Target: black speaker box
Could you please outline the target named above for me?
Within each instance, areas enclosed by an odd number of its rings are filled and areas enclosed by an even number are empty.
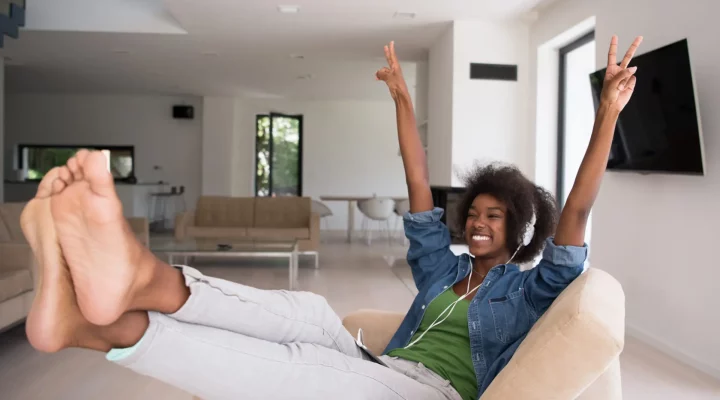
[[[194,119],[194,108],[195,107],[191,106],[178,105],[173,107],[173,118],[178,119]]]

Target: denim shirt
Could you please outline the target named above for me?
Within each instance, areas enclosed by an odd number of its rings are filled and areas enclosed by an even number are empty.
[[[517,265],[507,264],[495,266],[488,273],[469,306],[468,321],[471,355],[478,386],[478,399],[509,361],[532,326],[550,306],[557,296],[576,278],[582,273],[588,250],[587,245],[580,247],[555,245],[552,238],[548,238],[542,259],[535,268],[522,272]],[[385,350],[384,355],[393,349],[405,347],[418,328],[428,304],[444,291],[468,276],[472,268],[471,257],[467,254],[456,256],[450,249],[451,242],[449,230],[440,220],[444,212],[442,208],[414,214],[408,213],[404,216],[405,233],[410,242],[407,259],[419,292],[405,318]]]

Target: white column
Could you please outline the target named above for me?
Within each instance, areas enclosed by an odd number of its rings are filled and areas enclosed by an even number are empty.
[[[429,80],[428,87],[428,154],[427,158],[431,185],[438,186],[450,186],[452,173],[452,143],[453,113],[453,28],[451,27],[431,46],[429,54],[428,71]]]
[[[431,185],[461,186],[458,176],[479,162],[501,161],[516,164],[531,178],[533,170],[534,142],[530,140],[528,115],[529,97],[528,75],[529,43],[528,26],[522,22],[495,23],[471,21],[455,21],[430,49],[429,58],[429,91],[428,108],[429,138],[428,160]],[[470,63],[505,64],[518,66],[518,81],[470,80]]]
[[[202,195],[223,196],[231,196],[233,183],[233,146],[235,131],[235,99],[231,97],[203,97],[203,127],[202,150]]]

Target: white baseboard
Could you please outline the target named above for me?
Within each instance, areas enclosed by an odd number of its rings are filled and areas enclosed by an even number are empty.
[[[627,324],[625,330],[627,335],[635,338],[677,360],[701,371],[719,380],[720,380],[720,369],[716,368],[685,353],[661,339],[640,329]]]

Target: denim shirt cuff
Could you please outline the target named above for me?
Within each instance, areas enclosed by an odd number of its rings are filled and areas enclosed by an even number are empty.
[[[435,207],[434,209],[417,213],[406,212],[403,217],[404,221],[408,222],[423,223],[431,223],[440,221],[444,213],[443,208]]]
[[[575,267],[582,266],[587,259],[588,251],[588,246],[584,243],[582,247],[574,246],[559,246],[554,243],[554,237],[549,237],[546,241],[546,245],[543,254],[543,259],[548,261],[554,265],[568,267]]]

